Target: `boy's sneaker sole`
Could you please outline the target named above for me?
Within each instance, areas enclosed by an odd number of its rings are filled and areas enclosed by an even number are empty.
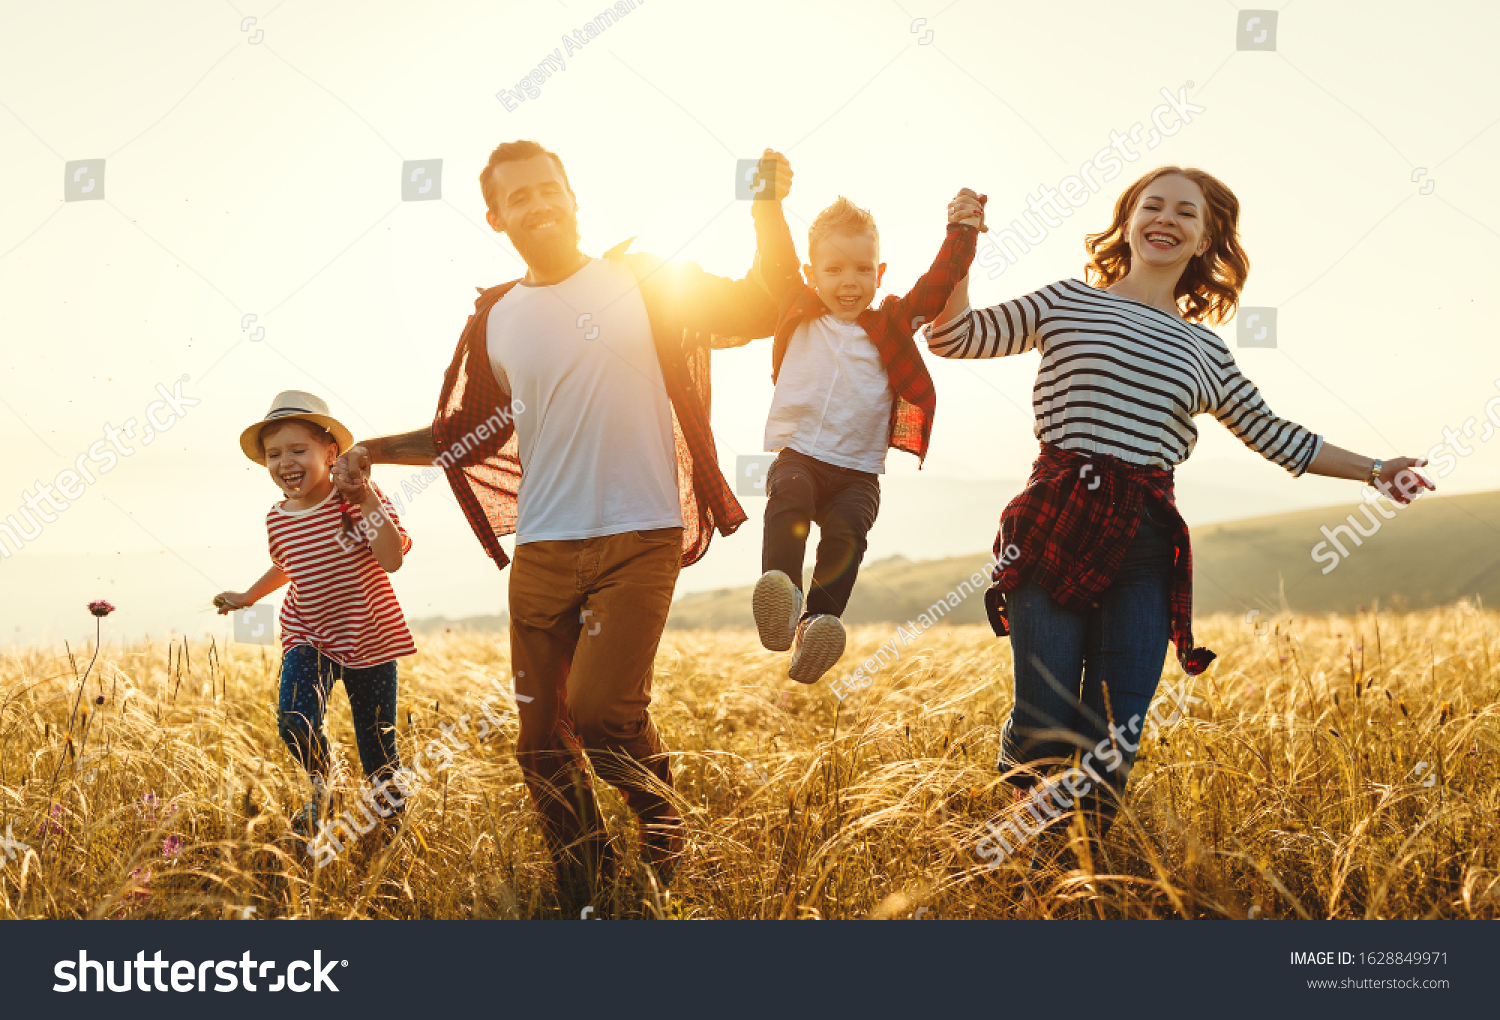
[[[802,632],[801,639],[792,657],[789,669],[790,678],[802,684],[815,684],[840,658],[845,648],[846,636],[844,628],[839,618],[831,615],[820,615],[809,620]]]
[[[773,651],[785,651],[791,648],[800,611],[799,592],[788,576],[782,571],[767,571],[755,584],[752,601],[753,613],[761,643],[767,649]]]

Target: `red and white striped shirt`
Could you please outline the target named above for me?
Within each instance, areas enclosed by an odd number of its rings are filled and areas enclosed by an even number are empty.
[[[378,563],[362,534],[341,535],[341,518],[358,515],[358,509],[341,502],[337,488],[316,507],[292,512],[275,503],[266,517],[271,561],[292,579],[280,611],[283,652],[306,643],[349,669],[381,664],[417,651],[385,570]],[[389,500],[370,482],[380,504],[401,538],[403,554],[412,546]]]

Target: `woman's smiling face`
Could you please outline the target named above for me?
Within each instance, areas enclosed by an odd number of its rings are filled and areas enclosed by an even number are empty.
[[[1156,269],[1183,269],[1191,259],[1209,249],[1212,240],[1205,233],[1206,200],[1198,184],[1178,174],[1167,174],[1150,183],[1143,192],[1130,221],[1128,237],[1133,264],[1149,266]]]

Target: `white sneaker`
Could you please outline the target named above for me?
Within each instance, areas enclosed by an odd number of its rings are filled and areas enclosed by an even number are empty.
[[[846,636],[841,620],[837,617],[820,613],[803,622],[797,629],[794,648],[788,674],[791,679],[804,684],[815,684],[840,658],[845,648]]]
[[[758,581],[753,592],[753,613],[761,642],[766,649],[773,651],[785,651],[791,648],[803,605],[803,595],[784,572],[774,570],[766,572]]]

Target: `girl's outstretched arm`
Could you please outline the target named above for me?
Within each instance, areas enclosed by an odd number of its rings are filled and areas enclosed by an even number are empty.
[[[214,598],[214,604],[217,608],[219,615],[224,615],[235,609],[245,608],[254,604],[281,587],[289,583],[290,579],[281,569],[273,564],[263,576],[244,592],[222,592]]]

